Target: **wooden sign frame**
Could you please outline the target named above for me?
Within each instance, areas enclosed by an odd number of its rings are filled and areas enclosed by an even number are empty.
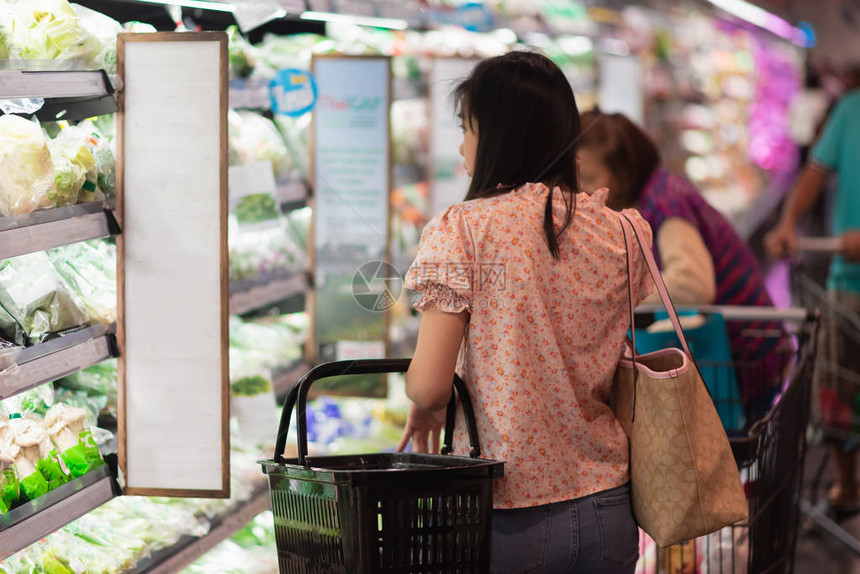
[[[118,279],[118,307],[117,336],[120,353],[118,396],[119,410],[118,425],[119,463],[125,495],[228,498],[230,494],[230,436],[229,432],[230,402],[229,363],[229,288],[227,230],[228,192],[228,134],[227,130],[228,90],[227,35],[222,32],[201,32],[185,33],[161,32],[148,34],[119,34],[117,42],[117,65],[118,73],[124,84],[118,95],[119,112],[117,118],[117,218],[123,233],[117,236]],[[151,119],[166,122],[175,121],[193,128],[194,122],[205,126],[217,121],[218,142],[200,141],[202,152],[195,146],[191,146],[170,166],[147,166],[151,169],[161,170],[168,186],[171,182],[168,178],[178,176],[188,178],[192,186],[197,179],[204,179],[206,174],[186,172],[193,168],[194,157],[209,168],[217,164],[217,176],[212,176],[211,181],[217,181],[217,203],[218,221],[194,222],[195,212],[182,213],[189,226],[198,223],[211,239],[217,232],[219,253],[214,257],[206,251],[197,259],[209,258],[217,262],[218,270],[210,264],[211,278],[217,277],[217,282],[211,280],[209,275],[202,276],[198,285],[213,292],[208,295],[221,303],[216,316],[206,314],[208,323],[219,323],[216,334],[210,330],[202,334],[204,342],[199,344],[195,339],[193,313],[200,309],[188,309],[190,321],[179,321],[180,317],[176,317],[176,323],[160,325],[164,332],[170,334],[164,347],[166,376],[172,374],[168,369],[171,362],[199,370],[204,384],[194,380],[177,381],[173,384],[159,383],[167,400],[159,401],[157,384],[153,384],[151,390],[154,396],[145,395],[146,402],[159,407],[152,415],[153,419],[166,417],[161,408],[168,410],[167,415],[180,426],[186,417],[202,416],[194,408],[203,409],[198,403],[176,404],[175,397],[180,383],[189,385],[188,390],[183,386],[181,390],[193,393],[195,384],[206,390],[208,402],[201,400],[201,404],[220,405],[220,416],[211,426],[220,426],[220,433],[210,439],[220,452],[209,454],[207,460],[215,467],[220,460],[220,471],[217,477],[210,476],[205,468],[178,468],[175,476],[162,474],[150,478],[154,484],[176,480],[178,487],[162,484],[147,487],[145,476],[138,486],[137,477],[139,471],[129,475],[131,461],[138,468],[144,468],[157,449],[174,448],[170,456],[183,463],[194,460],[207,445],[188,444],[176,449],[177,442],[187,438],[181,431],[171,430],[172,424],[165,425],[163,436],[153,436],[144,453],[129,453],[129,437],[136,434],[135,445],[141,433],[160,427],[150,419],[143,422],[143,428],[134,428],[139,420],[129,421],[130,400],[141,400],[140,388],[130,389],[127,368],[129,330],[144,330],[142,321],[131,325],[127,324],[129,300],[128,283],[133,274],[130,270],[137,262],[128,265],[126,259],[129,250],[140,246],[129,247],[144,225],[134,229],[126,205],[127,176],[132,169],[128,166],[141,158],[127,156],[127,137],[135,138],[129,131],[142,130],[139,123],[133,125],[131,130],[126,125],[129,90],[160,90],[172,90],[160,94],[164,99],[177,98],[177,90],[185,89],[190,99],[181,106],[181,114],[170,115],[177,110],[163,110],[164,117]],[[218,63],[217,79],[213,73],[199,79],[199,86],[184,86],[185,76],[180,77],[182,82],[160,83],[151,75],[160,73],[157,66],[137,71],[128,68],[128,46],[144,44],[170,43],[169,49],[165,46],[152,46],[151,51],[166,58],[166,52],[179,55],[184,47],[188,47],[189,53],[202,53],[201,43],[217,43]],[[185,297],[186,301],[195,286],[171,284],[164,285],[166,291],[162,294],[165,301],[172,297]],[[206,350],[215,362],[202,360],[195,356],[180,356],[183,350],[192,346],[192,340],[194,345],[208,344]],[[161,234],[179,233],[180,228],[187,235],[186,221],[171,229],[154,216],[150,223]],[[171,208],[157,213],[164,214],[165,219],[180,217],[172,210],[180,210],[182,198],[170,197],[161,206]],[[200,109],[215,109],[218,116],[202,117],[194,100],[195,95],[200,103],[216,91],[213,81],[217,83],[217,102],[210,100]],[[197,480],[218,486],[200,488],[192,488],[178,485]],[[217,389],[207,374],[220,370],[220,384]],[[171,343],[181,337],[187,337],[188,345],[178,348]],[[151,412],[140,405],[134,405],[137,418],[141,412]],[[158,189],[150,189],[153,203],[157,205]],[[156,146],[165,145],[163,141],[146,141],[146,145]],[[174,62],[169,62],[165,69],[165,74],[174,68]],[[191,246],[170,244],[170,248],[183,249]],[[135,72],[146,81],[136,82]],[[188,256],[189,266],[195,262],[193,255]],[[191,129],[188,137],[200,136]],[[201,74],[206,73],[206,66],[200,66]],[[172,436],[172,440],[164,441],[165,436]],[[145,275],[147,281],[152,281],[151,275]],[[214,360],[215,354],[220,354],[220,360]],[[140,149],[139,142],[135,142],[135,149]],[[157,274],[159,269],[147,270]],[[151,309],[153,316],[159,309]],[[211,69],[212,60],[206,60]],[[176,291],[185,289],[180,296]],[[146,328],[155,329],[150,324]]]

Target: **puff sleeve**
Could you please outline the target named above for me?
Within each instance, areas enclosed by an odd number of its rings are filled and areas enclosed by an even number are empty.
[[[416,258],[405,276],[405,287],[418,293],[413,302],[413,307],[420,311],[431,307],[445,312],[458,313],[466,310],[471,312],[475,267],[475,248],[463,204],[457,204],[441,212],[432,219],[423,230]]]

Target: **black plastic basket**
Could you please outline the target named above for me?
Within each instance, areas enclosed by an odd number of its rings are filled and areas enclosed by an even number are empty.
[[[334,376],[407,371],[410,359],[380,359],[326,363],[313,368],[291,389],[283,408],[273,460],[259,461],[269,478],[280,570],[281,574],[334,573],[354,574],[375,573],[489,573],[493,479],[503,475],[503,463],[481,459],[473,410],[463,381],[454,376],[455,394],[448,406],[443,453],[450,453],[457,395],[464,409],[471,446],[470,457],[436,454],[393,453],[308,457],[306,407],[308,391],[313,381]],[[283,454],[293,406],[297,406],[298,458],[284,459]]]

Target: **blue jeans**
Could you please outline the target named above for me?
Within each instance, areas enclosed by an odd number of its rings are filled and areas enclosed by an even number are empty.
[[[496,574],[529,574],[533,573],[560,574],[633,574],[638,556],[638,531],[632,512],[629,483],[622,486],[573,500],[529,508],[494,511],[491,556],[491,573]]]

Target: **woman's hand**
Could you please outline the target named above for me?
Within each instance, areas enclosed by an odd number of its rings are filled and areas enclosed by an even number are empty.
[[[397,450],[401,453],[411,440],[413,447],[413,452],[438,454],[440,449],[440,434],[445,423],[446,413],[446,408],[430,411],[422,409],[412,403],[410,407],[403,435]]]

